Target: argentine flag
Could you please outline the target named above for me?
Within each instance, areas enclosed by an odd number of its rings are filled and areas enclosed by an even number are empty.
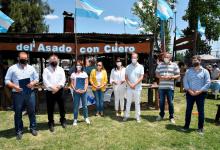
[[[14,21],[9,17],[6,15],[1,11],[0,12],[0,33],[6,33],[11,25]]]
[[[125,17],[124,20],[124,24],[128,26],[129,27],[138,27],[139,23],[138,25],[138,22],[132,19],[129,19]]]
[[[198,31],[201,35],[205,35],[205,30],[206,28],[202,26],[201,27],[200,17],[198,20]]]
[[[162,20],[168,20],[168,19],[173,17],[174,14],[172,10],[166,1],[162,0],[158,0],[157,4],[157,8],[156,13],[157,17],[158,17]]]
[[[97,8],[91,4],[90,4],[88,0],[76,0],[76,16],[85,17],[98,19],[99,17],[103,12],[104,11],[100,9],[98,8]]]

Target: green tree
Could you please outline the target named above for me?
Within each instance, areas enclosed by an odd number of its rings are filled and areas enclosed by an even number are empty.
[[[160,39],[160,24],[159,20],[155,15],[155,9],[156,5],[155,0],[138,0],[134,5],[133,9],[133,13],[140,18],[141,23],[140,27],[144,29],[140,32],[143,34],[147,34],[145,33],[151,34],[155,34],[156,39],[156,45],[158,50],[160,50],[158,42]],[[165,24],[165,35],[166,47],[167,51],[169,51],[170,37],[169,25],[169,21],[166,21]]]
[[[47,1],[41,0],[17,0],[15,1],[11,1],[9,4],[9,11],[8,13],[11,18],[15,21],[14,23],[11,27],[9,31],[10,32],[30,33],[39,33],[48,32],[49,28],[49,26],[45,24],[44,16],[53,12],[53,11],[48,4]]]
[[[185,36],[193,35],[196,30],[197,32],[197,27],[198,19],[200,16],[201,24],[206,27],[205,36],[206,36],[206,40],[202,40],[200,35],[198,33],[198,36],[196,44],[196,53],[199,54],[210,54],[211,52],[211,47],[208,42],[213,41],[211,40],[216,41],[219,39],[220,33],[220,20],[219,22],[220,16],[220,1],[218,0],[189,0],[188,9],[187,8],[186,13],[183,17],[184,21],[188,21],[188,26],[184,31]],[[192,55],[192,51],[189,51],[185,54],[189,55],[187,57],[193,56]]]

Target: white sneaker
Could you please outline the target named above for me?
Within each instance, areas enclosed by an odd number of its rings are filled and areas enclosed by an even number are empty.
[[[171,120],[170,118],[170,122],[173,124],[175,124],[175,121],[173,117]]]
[[[77,126],[77,121],[78,120],[74,119],[73,124],[73,126]]]
[[[159,115],[156,119],[156,121],[161,121],[163,118]]]
[[[127,119],[129,118],[125,117],[123,119],[124,122],[128,120]]]
[[[88,125],[92,123],[90,121],[87,117],[85,120],[86,124],[88,124]]]
[[[140,117],[137,117],[136,121],[137,119],[137,123],[141,123],[141,121]]]

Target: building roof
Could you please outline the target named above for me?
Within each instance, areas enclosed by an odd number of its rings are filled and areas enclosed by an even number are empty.
[[[132,43],[143,42],[147,40],[153,40],[153,35],[139,34],[117,34],[99,33],[77,33],[76,38],[77,36],[77,42],[80,43],[102,43],[100,42],[107,43],[116,43],[114,42],[123,43]],[[33,41],[33,38],[35,41],[48,42],[64,42],[75,43],[75,34],[73,33],[40,33],[36,34],[26,33],[1,33],[0,36],[0,42],[29,42]]]

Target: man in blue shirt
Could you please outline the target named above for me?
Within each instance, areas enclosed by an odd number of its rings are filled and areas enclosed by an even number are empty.
[[[193,67],[187,70],[184,79],[184,88],[187,93],[186,94],[186,98],[187,104],[185,118],[185,125],[183,129],[183,131],[187,131],[189,128],[191,119],[191,115],[194,103],[196,102],[197,108],[199,114],[198,131],[201,134],[203,134],[204,118],[204,105],[206,94],[210,85],[210,76],[208,71],[201,66],[200,67],[200,63],[201,61],[200,56],[193,56],[192,61],[192,63]]]
[[[20,52],[18,56],[18,63],[10,67],[7,72],[5,78],[5,83],[8,87],[12,88],[12,95],[14,107],[14,110],[15,114],[14,119],[16,134],[17,139],[20,140],[22,137],[23,130],[22,111],[25,105],[27,108],[28,115],[30,122],[30,132],[31,132],[33,136],[37,136],[36,126],[35,107],[35,94],[33,90],[33,89],[35,85],[38,81],[39,79],[38,75],[36,71],[32,66],[28,65],[28,54],[25,52]]]

